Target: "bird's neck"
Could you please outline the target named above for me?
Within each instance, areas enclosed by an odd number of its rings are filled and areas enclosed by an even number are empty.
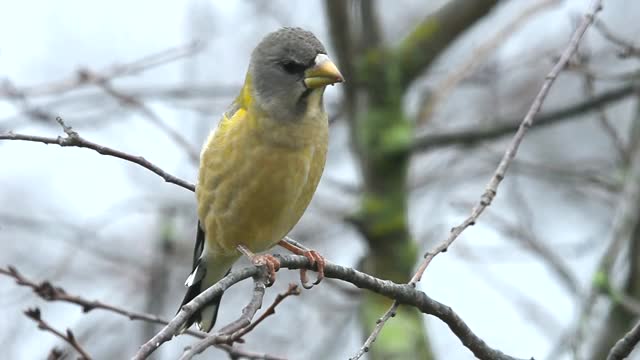
[[[328,123],[322,100],[324,89],[316,89],[307,96],[305,110],[296,121],[291,121],[279,118],[277,115],[271,114],[259,105],[253,93],[251,78],[248,74],[244,85],[235,101],[237,106],[246,110],[247,116],[245,125],[252,129],[252,132],[273,145],[297,148],[322,143],[326,144],[328,132]]]

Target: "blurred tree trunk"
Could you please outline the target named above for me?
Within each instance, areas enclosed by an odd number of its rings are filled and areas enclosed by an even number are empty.
[[[590,353],[590,359],[598,360],[607,358],[607,354],[613,346],[637,321],[638,314],[624,305],[631,299],[640,302],[640,205],[634,203],[628,213],[622,213],[617,215],[628,217],[628,219],[616,219],[622,226],[629,227],[629,231],[621,231],[622,234],[629,234],[627,239],[610,239],[610,241],[619,241],[622,245],[618,250],[608,255],[611,259],[605,259],[604,264],[610,264],[609,268],[613,266],[614,258],[623,252],[626,257],[625,262],[629,265],[623,280],[622,295],[619,291],[609,287],[606,290],[611,301],[611,305],[595,338],[597,339],[593,349]],[[625,190],[629,188],[636,189],[635,194],[630,194],[624,191],[620,194],[621,202],[640,197],[640,137],[640,97],[638,101],[635,118],[632,124],[628,158],[630,163],[624,164],[625,186]],[[611,284],[621,279],[608,279],[606,284]],[[615,275],[610,270],[606,270],[608,278]]]
[[[376,14],[375,2],[364,0],[356,1],[358,16],[352,16],[350,2],[342,0],[326,0],[326,8],[332,41],[340,68],[346,79],[343,89],[345,93],[343,107],[350,126],[351,146],[358,159],[363,179],[363,193],[359,211],[349,218],[369,244],[369,254],[362,260],[361,269],[375,276],[405,284],[411,277],[419,253],[409,233],[407,219],[407,171],[411,153],[410,145],[413,137],[412,121],[405,114],[403,100],[411,83],[426,71],[434,60],[463,32],[488,13],[500,1],[494,0],[452,0],[436,12],[423,19],[397,47],[385,47]],[[371,359],[434,359],[427,336],[422,314],[416,310],[401,307],[396,317],[387,324],[369,353]],[[361,323],[365,338],[370,334],[378,319],[392,303],[388,299],[367,293],[361,305]]]

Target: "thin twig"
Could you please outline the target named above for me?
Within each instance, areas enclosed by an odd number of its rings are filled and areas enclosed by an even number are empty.
[[[78,342],[70,329],[67,329],[65,334],[55,329],[42,319],[40,309],[38,308],[32,308],[24,311],[24,314],[29,318],[38,324],[38,328],[45,331],[53,334],[67,343],[73,348],[80,354],[82,360],[92,360],[91,356],[86,352]]]
[[[275,314],[275,310],[277,306],[289,296],[296,296],[300,295],[301,291],[299,287],[295,284],[289,284],[288,289],[283,293],[279,293],[276,297],[273,302],[264,312],[258,319],[245,328],[240,330],[240,337],[247,333],[251,331],[262,322],[271,315]]]
[[[521,119],[497,119],[494,126],[482,127],[438,133],[431,131],[424,131],[416,136],[411,146],[413,152],[424,151],[447,146],[462,145],[466,146],[475,145],[484,141],[494,140],[513,133],[519,126]],[[630,77],[626,77],[624,84],[620,87],[605,91],[593,97],[557,110],[547,111],[536,116],[536,129],[558,124],[578,117],[578,116],[621,101],[632,96],[640,91],[640,83],[636,81],[627,81]]]
[[[219,334],[214,334],[205,338],[191,346],[187,347],[180,358],[180,360],[190,360],[196,355],[201,353],[211,346],[216,344],[223,343],[232,344],[237,339],[233,337],[238,331],[249,326],[253,318],[262,305],[266,289],[266,284],[268,280],[268,275],[266,269],[262,269],[266,271],[258,272],[254,277],[254,287],[253,294],[249,303],[243,308],[241,316],[236,320],[221,329]]]
[[[148,55],[128,63],[113,65],[103,70],[99,71],[101,79],[113,79],[121,77],[135,75],[147,70],[175,61],[175,60],[191,56],[204,49],[204,43],[193,41],[186,44],[166,49],[156,53]],[[38,96],[58,94],[64,93],[78,88],[85,85],[91,85],[94,79],[85,77],[82,69],[66,79],[58,81],[27,87],[21,89],[22,93],[27,96]],[[0,97],[11,96],[1,86],[0,88]]]
[[[486,187],[478,203],[472,210],[470,216],[459,225],[451,229],[449,236],[444,242],[425,254],[424,259],[418,270],[410,282],[414,284],[419,282],[425,270],[436,255],[446,251],[449,247],[467,227],[472,226],[486,208],[491,204],[497,193],[498,187],[504,178],[509,166],[513,160],[526,133],[533,124],[551,87],[578,47],[579,43],[589,26],[593,23],[596,13],[602,9],[601,0],[593,0],[590,11],[584,15],[583,20],[574,32],[568,45],[557,62],[547,76],[539,92],[512,139],[497,168]]]
[[[423,125],[434,113],[436,108],[456,87],[461,82],[471,74],[474,69],[489,57],[500,45],[504,44],[509,37],[527,23],[532,16],[553,5],[557,5],[561,2],[557,0],[540,0],[525,9],[506,25],[490,37],[473,51],[467,59],[453,70],[450,75],[433,87],[436,91],[431,94],[425,104],[420,110],[418,118],[418,125]]]
[[[90,73],[87,69],[86,77],[96,78],[95,83],[107,94],[120,101],[121,104],[138,109],[142,115],[166,134],[178,145],[184,149],[192,162],[198,163],[199,159],[199,153],[187,139],[180,133],[172,128],[154,111],[142,101],[135,97],[124,93],[118,90],[105,78],[101,79],[99,74]]]
[[[286,360],[286,358],[275,356],[269,354],[259,353],[248,351],[229,345],[225,344],[216,344],[215,346],[227,352],[231,360],[232,359],[237,359],[260,360]]]
[[[157,324],[167,325],[169,321],[155,315],[131,311],[119,307],[95,300],[87,300],[77,295],[69,294],[62,288],[54,285],[47,281],[38,283],[27,278],[12,266],[5,268],[0,268],[0,274],[6,275],[14,279],[18,285],[31,288],[36,295],[47,301],[59,301],[77,305],[81,307],[84,312],[88,312],[97,309],[103,310],[129,318],[131,320],[139,320]],[[251,352],[225,344],[215,344],[216,347],[226,351],[229,355],[247,359],[282,360],[281,358],[267,354]],[[194,330],[188,330],[184,333],[204,340],[209,334]]]
[[[80,296],[67,293],[63,288],[54,285],[47,281],[39,283],[29,279],[22,274],[14,267],[9,266],[6,268],[0,268],[0,274],[13,278],[18,285],[27,287],[32,289],[34,293],[44,300],[52,302],[64,302],[77,305],[81,307],[83,312],[87,313],[95,309],[103,310],[124,316],[131,320],[143,321],[165,325],[169,322],[155,315],[131,311],[95,300],[87,300]],[[190,331],[186,333],[196,337],[204,338],[207,334],[197,331]]]
[[[640,341],[640,321],[634,327],[619,340],[615,344],[610,351],[607,357],[607,360],[621,360],[626,358],[633,350]]]
[[[250,322],[261,305],[264,295],[264,283],[267,279],[265,278],[260,281],[255,281],[254,290],[254,294],[249,304],[242,310],[242,317],[221,329],[218,334],[212,335],[198,342],[189,348],[187,348],[180,359],[185,360],[191,359],[197,354],[201,353],[210,346],[215,345],[226,344],[231,345],[235,342],[241,342],[243,336],[251,331],[268,317],[275,313],[275,309],[283,300],[292,295],[300,295],[300,290],[296,284],[290,284],[286,292],[277,295],[274,301],[256,321]]]
[[[601,21],[597,21],[594,26],[600,32],[603,37],[612,43],[622,48],[621,52],[619,54],[620,57],[624,58],[632,56],[636,57],[640,57],[640,48],[629,41],[622,38],[615,34]]]
[[[449,236],[446,240],[424,255],[424,259],[411,279],[409,285],[415,287],[422,277],[426,269],[431,262],[439,253],[446,252],[451,245],[466,228],[473,225],[486,208],[490,206],[497,193],[498,187],[504,178],[509,166],[515,157],[519,147],[527,131],[533,124],[535,117],[539,112],[549,91],[559,74],[565,67],[577,49],[581,39],[594,20],[596,13],[602,9],[601,0],[593,0],[590,10],[584,15],[583,19],[572,35],[569,43],[556,63],[546,77],[540,90],[512,139],[497,168],[486,187],[479,201],[473,208],[470,215],[459,225],[451,229]],[[396,299],[393,304],[385,313],[363,345],[352,359],[356,360],[360,358],[370,344],[374,342],[382,328],[397,308],[399,303]]]
[[[145,168],[158,175],[167,182],[177,185],[191,191],[195,191],[195,185],[170,174],[166,172],[143,157],[134,155],[114,149],[89,141],[82,137],[74,130],[70,127],[66,125],[61,117],[57,117],[56,120],[62,127],[66,135],[65,137],[61,137],[53,138],[40,136],[20,134],[11,132],[7,133],[0,133],[0,140],[17,140],[35,142],[58,145],[62,147],[75,147],[91,149],[103,155],[115,157],[137,164]]]
[[[398,308],[400,304],[395,300],[392,305],[376,322],[374,329],[370,335],[365,341],[358,351],[355,355],[349,358],[349,360],[356,360],[361,358],[366,353],[369,351],[372,345],[376,340],[383,328],[385,324],[391,317],[395,317]]]

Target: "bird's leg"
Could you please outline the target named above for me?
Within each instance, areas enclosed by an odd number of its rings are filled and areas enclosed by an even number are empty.
[[[258,255],[254,253],[245,246],[243,245],[238,245],[237,250],[250,259],[253,264],[257,266],[265,266],[269,275],[269,280],[266,286],[271,286],[275,282],[276,272],[280,269],[280,264],[279,260],[272,255],[268,254]]]
[[[307,269],[306,268],[300,269],[300,278],[302,285],[305,289],[311,289],[315,285],[319,284],[324,278],[325,258],[316,251],[304,248],[303,246],[297,243],[287,241],[287,238],[279,241],[279,245],[297,255],[301,255],[306,257],[310,262],[311,266],[316,265],[318,274],[316,281],[309,285],[306,273]]]

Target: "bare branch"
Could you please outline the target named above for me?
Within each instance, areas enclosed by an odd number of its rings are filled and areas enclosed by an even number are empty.
[[[221,329],[219,333],[209,336],[190,347],[186,348],[179,360],[190,360],[196,355],[201,353],[211,346],[218,343],[226,343],[231,344],[240,337],[235,338],[234,335],[240,330],[249,326],[253,318],[262,305],[266,289],[266,284],[268,280],[268,276],[266,271],[260,271],[254,277],[254,287],[253,294],[249,303],[243,308],[241,316],[236,320]]]
[[[640,47],[636,46],[630,41],[623,39],[617,35],[613,34],[609,28],[601,21],[597,21],[595,24],[596,29],[598,30],[603,37],[612,43],[622,48],[621,52],[619,54],[620,57],[624,58],[632,56],[636,57],[640,57]]]
[[[170,137],[175,143],[183,148],[189,157],[194,163],[198,163],[199,159],[199,153],[187,139],[183,135],[172,128],[154,111],[142,101],[133,96],[128,95],[114,88],[107,78],[103,78],[98,74],[93,73],[86,69],[84,76],[93,82],[111,96],[120,101],[121,104],[138,109],[147,119]]]
[[[254,322],[251,321],[258,309],[261,307],[264,295],[266,278],[266,274],[261,273],[262,278],[254,281],[254,290],[252,298],[248,305],[242,311],[242,315],[239,319],[224,327],[216,334],[214,334],[198,342],[191,347],[186,349],[180,360],[188,360],[193,358],[197,354],[202,353],[208,346],[226,344],[232,345],[235,341],[242,341],[242,337],[251,331],[268,317],[275,313],[275,307],[279,304],[286,298],[292,295],[300,295],[300,290],[296,284],[290,284],[286,292],[277,295],[276,299],[262,315]]]
[[[155,315],[131,311],[96,300],[86,300],[80,296],[67,293],[63,288],[54,285],[47,281],[37,283],[27,278],[13,267],[9,266],[8,268],[0,268],[0,273],[13,278],[18,285],[31,288],[36,295],[47,301],[59,301],[77,305],[81,307],[84,312],[89,312],[95,309],[103,310],[129,318],[131,320],[140,320],[152,323],[165,325],[170,322]],[[215,344],[214,346],[225,351],[231,356],[235,356],[250,359],[283,360],[280,358],[266,354],[250,352],[227,344]],[[202,339],[206,338],[208,334],[195,330],[186,330],[186,334]],[[255,322],[251,325],[251,329],[265,318],[266,312]],[[50,354],[57,354],[54,348]],[[277,300],[283,295],[278,295]]]
[[[27,278],[19,272],[16,268],[10,266],[6,268],[0,268],[0,274],[13,278],[18,285],[31,288],[35,294],[44,300],[52,302],[64,302],[77,305],[81,307],[83,312],[87,313],[96,309],[103,310],[127,317],[131,320],[139,320],[165,325],[169,322],[155,315],[138,312],[129,311],[119,307],[101,302],[97,300],[88,300],[80,296],[67,293],[63,288],[54,285],[47,281],[37,283]],[[187,331],[190,335],[201,338],[206,337],[205,333],[194,331]]]
[[[103,155],[110,156],[122,159],[139,165],[162,177],[165,181],[179,186],[191,191],[195,191],[195,185],[172,175],[166,172],[143,157],[130,154],[114,149],[86,140],[70,127],[65,124],[61,117],[55,118],[62,127],[67,136],[54,138],[14,133],[0,133],[0,140],[18,140],[58,145],[62,147],[75,147],[91,149]]]
[[[191,56],[204,49],[203,44],[195,41],[183,45],[171,48],[152,54],[143,57],[128,63],[112,66],[99,72],[102,79],[113,79],[126,76],[136,75],[152,68],[166,64],[185,57]],[[75,74],[66,79],[54,82],[28,87],[21,89],[24,95],[29,96],[37,96],[57,94],[63,93],[85,85],[90,85],[96,78],[91,79],[84,76],[84,71],[80,70]],[[12,96],[6,92],[6,89],[0,88],[0,97]]]
[[[412,147],[414,151],[424,151],[445,146],[460,145],[470,146],[480,142],[492,140],[511,134],[519,128],[519,119],[497,121],[498,125],[486,128],[453,131],[448,133],[439,133],[427,132],[418,136],[414,139]],[[574,117],[591,111],[595,111],[605,106],[625,99],[633,95],[640,90],[640,82],[631,82],[617,88],[602,93],[592,98],[576,104],[571,105],[565,108],[540,114],[535,117],[535,129],[539,129],[569,120]]]
[[[471,352],[479,359],[485,359],[512,360],[516,359],[490,347],[467,326],[464,322],[450,307],[432,299],[423,292],[416,289],[412,284],[397,284],[387,280],[379,279],[351,268],[341,266],[328,262],[325,265],[325,276],[349,282],[359,288],[366,289],[395,300],[400,303],[415,307],[425,314],[433,315],[447,324],[452,331]],[[261,269],[254,265],[233,271],[220,281],[197,296],[189,303],[183,306],[179,313],[155,336],[143,345],[132,359],[145,359],[162,344],[172,339],[179,329],[193,313],[216,297],[220,295],[235,283],[256,275]],[[315,268],[310,266],[309,261],[306,257],[293,255],[275,255],[281,263],[281,268],[298,269],[305,268],[315,271]]]
[[[428,16],[419,24],[415,28],[409,36],[403,40],[397,52],[400,62],[400,69],[402,69],[402,83],[406,88],[414,80],[418,78],[421,72],[430,65],[441,52],[453,41],[480,19],[490,12],[499,1],[495,0],[477,0],[473,1],[461,0],[447,1],[444,6],[436,12]]]
[[[459,225],[451,229],[449,237],[441,244],[425,255],[425,259],[412,279],[411,283],[418,282],[429,264],[436,255],[447,250],[448,248],[467,227],[472,226],[482,213],[491,203],[495,197],[499,186],[504,178],[509,166],[515,157],[519,147],[528,129],[532,127],[535,117],[538,113],[551,87],[559,74],[564,68],[577,49],[579,43],[589,26],[593,23],[596,13],[602,9],[601,0],[593,0],[590,10],[583,18],[582,22],[574,32],[568,46],[563,52],[560,58],[546,77],[541,89],[532,104],[511,141],[494,174],[491,178],[479,202],[472,210],[470,216]]]
[[[376,340],[383,328],[386,323],[390,318],[395,317],[398,308],[400,304],[396,300],[394,302],[388,311],[385,312],[382,317],[377,320],[374,329],[365,341],[364,343],[358,351],[354,356],[349,358],[349,360],[357,360],[361,358],[366,353],[369,351],[372,345]]]
[[[276,297],[273,302],[257,320],[249,325],[247,328],[241,330],[243,333],[243,335],[251,331],[268,317],[275,314],[275,310],[278,305],[288,297],[292,296],[296,296],[300,295],[301,291],[299,287],[295,284],[289,284],[288,289],[283,293],[279,293]]]
[[[82,360],[92,360],[91,356],[87,353],[77,341],[71,330],[67,328],[66,335],[55,329],[42,319],[41,314],[39,308],[32,308],[24,311],[24,314],[29,318],[38,324],[38,328],[45,331],[53,334],[67,343],[77,351],[80,355]]]
[[[640,321],[635,326],[618,341],[616,343],[610,351],[607,357],[607,360],[621,360],[626,358],[633,350],[640,341]]]
[[[561,71],[565,68],[571,57],[575,53],[582,38],[586,31],[593,22],[596,14],[602,9],[601,0],[593,0],[590,10],[584,16],[582,21],[574,32],[568,45],[546,78],[539,92],[517,130],[510,143],[479,201],[471,211],[470,215],[459,225],[451,229],[449,236],[446,240],[424,255],[424,259],[408,284],[414,287],[419,282],[429,264],[438,254],[446,251],[466,228],[473,225],[486,208],[490,206],[497,193],[498,187],[504,178],[509,166],[515,157],[518,149],[527,131],[533,124],[535,117],[539,112],[546,97],[552,85]],[[400,300],[396,299],[392,305],[381,318],[387,320],[396,309]],[[380,330],[377,325],[373,332],[366,341],[373,343]],[[384,326],[386,320],[379,323],[380,327]]]
[[[487,39],[471,53],[464,62],[456,67],[446,78],[433,87],[435,90],[430,96],[428,100],[420,111],[418,119],[418,124],[423,124],[431,117],[439,103],[449,96],[458,84],[467,77],[484,61],[515,32],[523,26],[533,16],[553,5],[557,5],[561,2],[557,0],[541,0],[535,2],[530,6],[525,9],[499,31]]]

